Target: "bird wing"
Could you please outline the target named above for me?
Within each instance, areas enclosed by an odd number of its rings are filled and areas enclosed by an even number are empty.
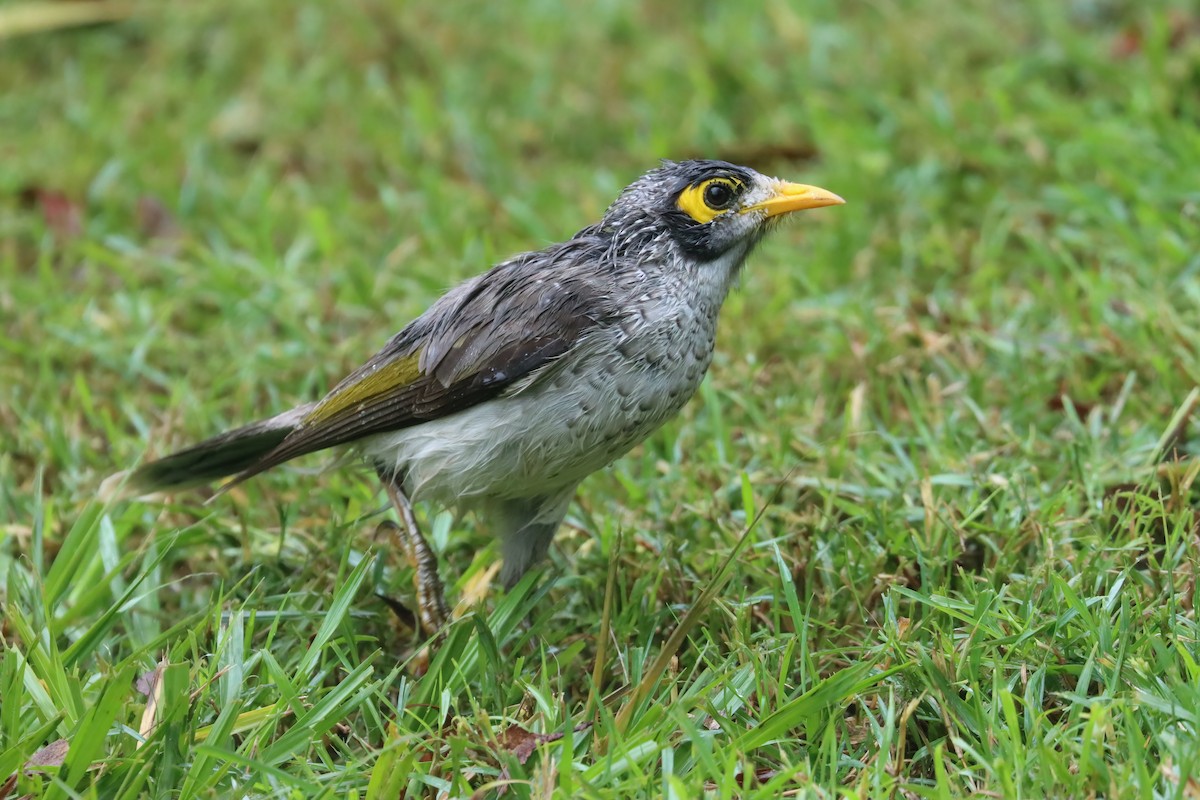
[[[452,414],[498,396],[567,353],[584,334],[614,319],[607,296],[587,274],[537,268],[545,251],[509,261],[451,291],[394,337],[364,365],[344,379],[304,416],[294,431],[259,461],[233,478],[229,486],[300,455],[354,441],[372,434],[396,430]],[[585,255],[564,244],[566,258]]]

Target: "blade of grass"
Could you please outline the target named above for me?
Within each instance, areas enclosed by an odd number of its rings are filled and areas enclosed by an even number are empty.
[[[617,733],[624,734],[627,730],[633,715],[638,711],[665,671],[689,632],[696,624],[728,580],[731,568],[766,512],[774,503],[792,475],[792,470],[780,480],[770,498],[755,515],[733,546],[707,587],[681,620],[667,640],[659,654],[626,701],[625,705],[616,716],[614,728]]]

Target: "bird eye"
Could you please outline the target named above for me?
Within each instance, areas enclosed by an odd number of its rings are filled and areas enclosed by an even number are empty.
[[[724,210],[733,202],[734,193],[732,188],[727,182],[715,180],[708,183],[704,190],[703,198],[706,205],[710,208],[716,210]]]
[[[677,207],[697,223],[706,224],[733,207],[742,188],[741,182],[731,178],[720,177],[708,179],[694,184],[682,191],[677,200]]]

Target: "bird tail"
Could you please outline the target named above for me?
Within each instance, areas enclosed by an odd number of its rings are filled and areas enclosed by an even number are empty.
[[[205,484],[247,470],[278,446],[316,404],[305,404],[283,413],[221,434],[155,461],[144,464],[137,468],[112,475],[101,484],[100,493],[102,497],[135,496]]]

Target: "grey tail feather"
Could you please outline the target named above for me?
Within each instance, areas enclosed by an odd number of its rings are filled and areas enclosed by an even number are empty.
[[[119,473],[108,478],[101,487],[101,495],[110,495],[119,488],[122,495],[139,495],[206,484],[248,469],[277,447],[315,405],[311,402],[275,416],[223,433],[160,459],[145,464],[128,473]]]

